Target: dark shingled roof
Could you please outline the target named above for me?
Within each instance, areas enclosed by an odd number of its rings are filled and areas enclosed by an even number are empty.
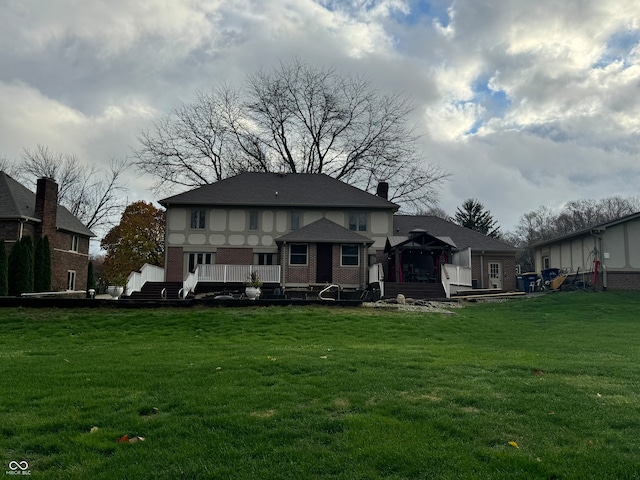
[[[25,219],[38,222],[41,220],[35,216],[35,211],[36,195],[4,172],[0,172],[0,219]],[[90,237],[95,237],[95,234],[90,230],[64,207],[58,205],[56,226],[58,229]]]
[[[331,243],[351,243],[374,244],[373,240],[341,226],[325,218],[319,220],[297,230],[294,230],[276,239],[277,243],[285,242],[289,243],[296,242]]]
[[[393,235],[398,236],[409,236],[409,232],[417,229],[421,229],[436,237],[449,237],[461,251],[469,247],[473,250],[512,252],[516,253],[517,249],[503,242],[453,223],[435,216],[419,216],[395,215],[393,218],[393,226],[394,230]]]
[[[215,205],[289,207],[314,207],[383,208],[397,210],[398,205],[323,174],[308,174],[244,173],[190,191],[160,200],[160,204],[166,207],[174,205]]]
[[[609,221],[595,225],[566,234],[531,244],[530,247],[539,247],[548,244],[556,243],[556,242],[580,236],[595,230],[605,230],[610,227],[629,221],[640,218],[640,212],[634,212],[636,213],[629,214],[614,220]]]

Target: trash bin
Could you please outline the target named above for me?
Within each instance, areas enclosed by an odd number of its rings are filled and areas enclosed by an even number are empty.
[[[525,291],[524,288],[524,283],[522,275],[518,275],[516,278],[516,289],[519,291]]]
[[[548,285],[553,279],[557,277],[559,273],[559,269],[557,268],[549,268],[541,270],[541,277],[542,275],[543,284]]]
[[[531,288],[531,282],[535,283],[538,279],[539,277],[537,273],[535,272],[528,272],[530,273],[525,273],[521,275],[522,281],[522,289],[525,293],[529,293],[532,291]]]

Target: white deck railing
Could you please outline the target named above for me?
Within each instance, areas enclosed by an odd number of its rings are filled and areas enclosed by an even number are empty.
[[[229,283],[243,283],[249,280],[252,273],[255,272],[263,283],[274,283],[279,284],[281,277],[281,267],[278,265],[235,265],[216,264],[212,265],[199,265],[198,270],[198,282]]]
[[[160,282],[164,281],[164,268],[148,264],[144,264],[139,272],[131,272],[128,277],[125,294],[130,296],[132,292],[140,291],[142,287],[147,281]]]
[[[450,298],[452,291],[452,286],[456,287],[459,286],[465,286],[472,287],[472,276],[471,269],[472,268],[449,264],[442,264],[443,267],[441,271],[441,279],[447,298]]]

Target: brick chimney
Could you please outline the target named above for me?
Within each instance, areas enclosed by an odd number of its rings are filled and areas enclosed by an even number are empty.
[[[58,185],[52,178],[44,177],[37,180],[36,198],[35,213],[36,217],[40,219],[41,223],[36,228],[36,235],[38,239],[48,235],[51,242],[54,239],[56,230],[57,210],[57,201]]]
[[[376,195],[385,199],[386,200],[388,200],[388,194],[389,186],[388,182],[379,182],[377,188],[377,190]]]

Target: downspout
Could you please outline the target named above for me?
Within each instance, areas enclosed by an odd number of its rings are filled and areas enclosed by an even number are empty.
[[[368,249],[366,243],[364,243],[362,247],[363,254],[362,255],[363,258],[362,263],[362,276],[363,282],[361,283],[365,285],[365,290],[369,283],[368,272]]]
[[[286,281],[286,270],[285,266],[288,258],[288,254],[286,241],[284,241],[281,248],[282,252],[280,260],[281,260],[281,282],[282,290],[284,293]]]
[[[607,268],[605,263],[605,259],[604,255],[602,251],[602,246],[603,238],[601,234],[601,230],[593,230],[589,233],[597,239],[598,246],[596,248],[597,251],[595,256],[598,260],[598,253],[600,256],[600,265],[602,269],[603,279],[603,291],[607,291]]]

